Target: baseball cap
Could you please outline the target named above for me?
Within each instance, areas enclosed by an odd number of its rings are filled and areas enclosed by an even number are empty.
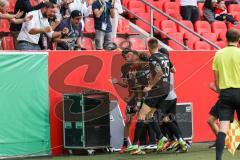
[[[70,17],[73,18],[77,17],[82,16],[82,15],[81,11],[77,10],[73,10],[71,13]]]
[[[217,3],[219,1],[215,0],[212,0],[212,3]]]

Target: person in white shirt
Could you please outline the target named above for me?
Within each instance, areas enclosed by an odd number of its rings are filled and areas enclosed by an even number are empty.
[[[181,10],[180,10],[182,18],[185,20],[189,20],[193,22],[191,23],[195,23],[199,18],[199,11],[197,5],[197,0],[180,0],[180,2]]]
[[[115,14],[114,18],[111,18],[112,28],[112,36],[113,38],[117,37],[117,32],[118,24],[119,14],[122,14],[123,12],[122,3],[121,5],[121,0],[115,0],[115,4],[114,8],[115,10]]]
[[[52,18],[57,12],[57,5],[50,2],[47,2],[44,7],[40,10],[33,11],[28,13],[27,16],[33,16],[33,20],[26,22],[23,23],[21,30],[17,39],[18,41],[17,49],[20,50],[40,50],[40,47],[38,43],[39,41],[40,35],[41,33],[45,34],[50,38],[56,38],[68,33],[68,29],[64,28],[62,32],[54,32],[51,27],[48,21],[48,18]]]

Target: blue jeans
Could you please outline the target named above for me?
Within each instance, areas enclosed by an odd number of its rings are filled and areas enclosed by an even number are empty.
[[[26,41],[18,41],[17,50],[41,50],[40,46],[38,44],[34,44]]]

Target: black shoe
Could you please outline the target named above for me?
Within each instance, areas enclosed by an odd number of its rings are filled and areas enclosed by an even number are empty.
[[[212,144],[214,145],[209,146],[209,149],[215,149],[216,147],[216,143]]]

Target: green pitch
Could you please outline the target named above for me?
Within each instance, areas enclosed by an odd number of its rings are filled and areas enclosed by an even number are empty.
[[[199,143],[197,144],[193,144],[193,145],[191,149],[188,153],[181,153],[175,154],[177,153],[168,152],[159,154],[155,153],[152,153],[141,156],[133,156],[129,154],[120,154],[116,153],[106,154],[102,154],[91,156],[70,156],[46,158],[35,158],[30,160],[215,160],[215,150],[211,149],[213,150],[207,149],[210,144],[206,143]],[[234,157],[226,150],[224,154],[223,160],[240,160],[240,150],[237,150],[235,155]]]

